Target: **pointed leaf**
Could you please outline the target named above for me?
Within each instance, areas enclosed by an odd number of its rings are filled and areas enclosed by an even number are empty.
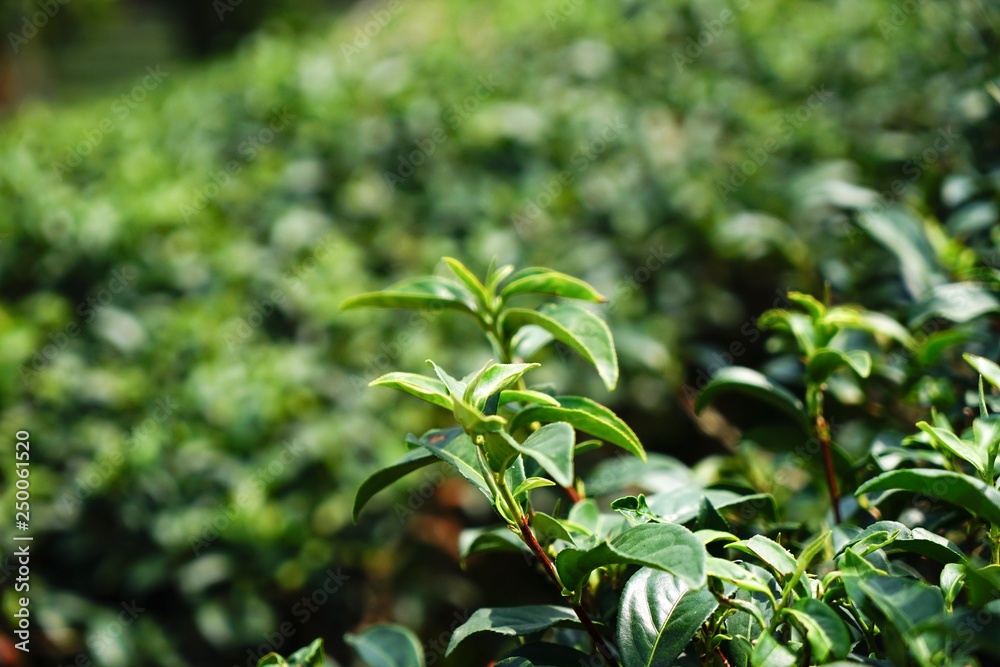
[[[459,428],[452,428],[439,430],[431,430],[419,438],[409,434],[406,439],[409,443],[423,448],[453,467],[464,477],[481,491],[487,498],[491,499],[492,495],[487,484],[480,471],[476,448],[470,437]]]
[[[500,393],[500,403],[503,404],[511,402],[530,403],[559,407],[560,403],[553,397],[542,392],[530,390],[506,389]]]
[[[618,362],[611,333],[604,321],[587,309],[572,303],[545,304],[537,310],[519,309],[510,309],[505,312],[503,322],[504,330],[510,335],[522,327],[532,325],[543,328],[557,340],[571,348],[596,367],[608,390],[613,390],[618,382]]]
[[[844,659],[850,651],[852,644],[848,628],[834,610],[819,600],[808,598],[801,598],[795,602],[794,607],[785,610],[803,628],[812,651],[812,659],[818,663],[824,663],[834,659]]]
[[[880,475],[865,483],[856,491],[856,495],[878,491],[902,490],[938,498],[963,508],[973,514],[994,524],[1000,524],[1000,492],[981,481],[967,475],[944,470],[924,469],[907,469],[893,471]]]
[[[466,391],[465,400],[482,410],[490,396],[507,389],[517,383],[526,372],[541,365],[536,363],[530,364],[491,364],[469,385]]]
[[[471,271],[456,259],[449,257],[444,257],[443,260],[457,277],[461,280],[482,307],[489,308],[491,299],[485,287]]]
[[[718,606],[715,596],[705,588],[693,590],[672,574],[648,568],[643,568],[630,578],[622,593],[618,622],[618,642],[624,667],[656,667],[660,665],[673,665],[697,632]]]
[[[866,378],[870,375],[872,368],[872,360],[868,351],[854,350],[846,352],[841,350],[827,347],[816,350],[810,358],[807,367],[807,372],[812,380],[819,383],[825,381],[831,373],[843,367],[851,368],[860,378]]]
[[[515,498],[519,497],[523,494],[525,494],[534,489],[553,486],[557,485],[554,482],[548,479],[539,477],[529,477],[520,484],[512,492]]]
[[[522,294],[534,293],[547,294],[599,303],[607,300],[586,282],[565,274],[545,269],[526,269],[515,274],[501,292],[501,297],[505,299]]]
[[[567,627],[580,627],[580,622],[574,611],[567,607],[548,605],[533,605],[527,606],[500,608],[482,608],[475,611],[468,620],[454,631],[445,654],[447,657],[463,641],[472,635],[482,632],[488,632],[508,636],[522,636],[545,630],[554,626]]]
[[[726,548],[733,548],[755,556],[764,562],[780,575],[791,575],[797,569],[797,563],[794,557],[784,547],[770,539],[760,535],[756,535],[748,540],[744,540],[726,545]]]
[[[980,452],[976,444],[962,439],[950,431],[932,426],[926,422],[922,421],[916,424],[922,431],[928,434],[937,445],[959,458],[972,465],[981,475],[985,473],[986,462],[984,453]]]
[[[368,307],[375,308],[400,308],[421,310],[448,309],[474,313],[474,303],[470,295],[458,284],[438,277],[425,277],[411,279],[398,283],[382,291],[363,294],[347,299],[341,304],[340,309],[345,310]]]
[[[433,463],[437,463],[439,459],[425,450],[410,450],[399,460],[393,464],[374,473],[364,480],[356,493],[352,516],[355,524],[362,509],[373,496],[386,487],[410,473]]]
[[[412,373],[400,372],[391,372],[372,381],[368,386],[386,386],[416,396],[436,405],[449,409],[453,409],[453,403],[449,396],[447,387],[438,379]]]
[[[727,367],[719,370],[698,396],[695,403],[695,410],[699,413],[722,392],[735,391],[746,394],[775,406],[793,417],[808,432],[808,420],[803,403],[788,390],[774,383],[762,374],[752,369],[741,367]]]
[[[371,667],[425,667],[425,660],[420,642],[412,632],[399,626],[386,624],[372,626],[358,634],[346,634],[344,640],[351,645],[365,663]]]
[[[963,355],[963,359],[991,384],[995,387],[1000,388],[1000,367],[994,362],[986,358],[967,353]]]
[[[575,436],[572,427],[563,421],[546,425],[529,435],[523,443],[519,443],[511,437],[504,434],[513,448],[522,454],[535,460],[560,486],[569,487],[573,485],[574,477],[573,457]]]
[[[769,631],[763,631],[754,648],[751,659],[752,667],[795,667],[797,660],[795,654],[777,642],[777,641]]]
[[[644,460],[646,459],[645,451],[632,429],[608,408],[587,398],[572,396],[557,396],[560,407],[544,405],[531,405],[523,409],[512,418],[510,425],[511,432],[535,422],[567,422],[576,429],[616,445]]]
[[[591,572],[598,568],[614,564],[634,564],[671,572],[693,588],[703,587],[705,580],[705,562],[707,554],[700,540],[685,528],[674,524],[654,524],[650,523],[631,527],[612,539],[587,550],[567,548],[559,553],[556,560],[556,565],[562,581],[569,591],[578,591],[585,584]]]

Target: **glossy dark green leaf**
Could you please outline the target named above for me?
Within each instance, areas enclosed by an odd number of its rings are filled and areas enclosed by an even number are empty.
[[[719,370],[698,396],[695,403],[695,410],[699,413],[720,394],[735,391],[768,403],[778,408],[795,419],[798,424],[808,431],[808,418],[803,403],[788,390],[774,383],[758,371],[741,367],[727,367]]]
[[[386,487],[410,473],[433,463],[439,462],[438,458],[429,452],[422,449],[408,451],[403,457],[393,464],[374,473],[364,480],[356,492],[352,516],[355,524],[362,509],[373,496]]]
[[[843,545],[841,550],[852,547],[875,535],[883,535],[877,542],[883,542],[892,537],[891,543],[882,547],[887,553],[902,552],[912,553],[927,557],[941,563],[953,563],[965,559],[960,549],[946,538],[919,527],[911,529],[901,523],[893,521],[879,521],[870,525]]]
[[[395,625],[386,624],[372,626],[357,634],[348,634],[343,638],[358,654],[369,667],[425,667],[425,660],[422,647],[417,637],[408,629]]]
[[[731,583],[739,588],[766,596],[773,603],[775,602],[774,595],[769,586],[767,581],[745,566],[735,562],[710,556],[706,561],[706,572],[707,576]]]
[[[765,630],[760,636],[754,648],[751,659],[752,667],[795,667],[797,663],[796,655],[777,641],[771,633]]]
[[[509,309],[504,313],[503,325],[505,332],[512,336],[519,328],[530,325],[541,327],[557,340],[574,350],[595,367],[607,388],[612,391],[617,383],[619,369],[617,357],[611,333],[603,319],[581,306],[571,303],[545,304],[537,310],[519,309]]]
[[[905,647],[890,647],[890,656],[899,664],[907,648],[922,665],[933,664],[933,657],[942,646],[941,636],[917,631],[917,625],[945,612],[943,593],[939,588],[909,578],[888,576],[877,574],[869,574],[860,578],[859,586],[871,602],[877,608],[903,641]]]
[[[465,529],[460,533],[458,543],[459,558],[464,561],[470,556],[481,553],[498,551],[531,553],[531,551],[517,535],[505,526],[500,528],[481,528]]]
[[[340,307],[342,311],[359,308],[398,308],[422,310],[449,309],[473,313],[475,308],[472,298],[461,285],[445,279],[434,277],[424,277],[405,280],[382,291],[363,294],[345,300]]]
[[[841,659],[846,657],[850,651],[852,643],[849,631],[843,620],[826,604],[820,600],[808,598],[800,598],[786,611],[804,630],[812,652],[812,659],[818,663],[824,663],[834,659]]]
[[[634,564],[671,572],[692,588],[701,588],[705,581],[705,562],[707,554],[700,540],[682,526],[671,524],[645,524],[629,528],[612,539],[587,550],[568,548],[558,553],[556,565],[564,585],[571,591],[580,590],[593,570],[612,564]]]
[[[628,425],[609,409],[589,399],[575,396],[557,396],[560,407],[545,405],[530,405],[518,412],[509,423],[511,432],[535,422],[566,422],[576,429],[607,441],[622,448],[643,460],[647,457],[638,438]]]
[[[517,295],[533,293],[540,294],[545,294],[588,301],[597,303],[607,301],[595,289],[585,282],[577,278],[561,273],[545,269],[525,269],[513,275],[510,280],[501,291],[501,297],[507,299]]]
[[[493,498],[489,488],[479,469],[478,457],[474,443],[460,428],[445,429],[429,431],[419,438],[412,435],[407,435],[407,442],[425,449],[450,465],[475,486],[488,498]]]
[[[447,657],[459,644],[472,635],[483,632],[488,632],[508,636],[524,636],[556,626],[565,627],[580,627],[580,622],[574,611],[567,607],[548,605],[532,605],[526,606],[499,608],[482,608],[475,611],[468,620],[454,631],[446,651]]]
[[[571,487],[574,480],[574,453],[575,435],[572,427],[567,422],[556,422],[543,426],[529,435],[522,444],[504,434],[511,446],[523,455],[535,460],[560,486]]]
[[[1000,492],[985,483],[970,476],[945,470],[923,469],[907,469],[893,471],[882,474],[864,484],[856,491],[857,495],[879,491],[902,490],[943,500],[963,508],[969,512],[994,524],[1000,524]]]
[[[630,578],[622,593],[618,621],[618,644],[624,667],[656,667],[660,665],[673,665],[698,630],[719,606],[715,596],[705,588],[693,590],[673,574],[643,567]]]
[[[453,406],[447,387],[438,379],[412,373],[398,372],[393,372],[382,376],[371,382],[369,386],[386,386],[416,396],[428,402],[451,410]]]

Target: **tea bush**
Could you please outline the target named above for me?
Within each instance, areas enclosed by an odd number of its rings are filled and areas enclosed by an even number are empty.
[[[633,519],[683,519],[690,508],[659,507],[649,499],[674,488],[705,489],[717,511],[743,492],[754,510],[733,533],[747,542],[759,532],[800,554],[829,508],[819,432],[804,435],[750,401],[700,406],[695,397],[722,366],[753,366],[801,401],[807,396],[798,344],[812,311],[775,318],[776,337],[766,339],[755,317],[774,306],[796,311],[788,291],[813,294],[828,312],[881,313],[901,323],[913,341],[836,322],[820,326],[812,345],[870,354],[868,378],[836,369],[821,390],[844,523],[865,510],[848,501],[862,482],[909,462],[966,468],[913,426],[920,420],[961,435],[977,388],[958,352],[998,359],[993,333],[996,200],[995,8],[984,6],[856,0],[836,6],[769,0],[725,4],[516,2],[494,7],[433,0],[374,17],[366,7],[305,39],[268,33],[202,71],[173,71],[116,96],[58,110],[32,103],[0,133],[0,267],[6,291],[0,318],[0,422],[9,433],[29,426],[36,432],[35,515],[39,664],[251,664],[271,650],[286,654],[321,635],[335,660],[351,659],[343,635],[375,621],[398,620],[434,646],[480,606],[559,602],[536,578],[531,601],[503,583],[507,576],[537,576],[501,556],[477,555],[463,572],[454,545],[461,528],[484,527],[489,515],[461,486],[439,477],[374,498],[362,525],[353,527],[350,507],[360,481],[407,452],[399,435],[448,426],[440,414],[365,387],[392,368],[413,372],[429,357],[461,377],[485,362],[473,324],[433,310],[378,318],[337,310],[350,296],[425,272],[443,256],[460,257],[481,276],[494,256],[518,266],[552,266],[595,286],[617,339],[622,381],[614,394],[557,346],[542,353],[538,379],[609,406],[651,452],[649,469],[589,451],[577,467],[590,497],[634,497]],[[881,518],[945,534],[971,558],[982,536],[945,505],[909,506],[896,491],[877,505]],[[476,636],[439,661],[478,665],[493,648]],[[791,633],[796,620],[783,611],[815,596],[793,585],[773,632]],[[116,624],[122,603],[145,609],[126,629]],[[841,356],[824,352],[810,381]],[[821,329],[840,326],[835,342]]]

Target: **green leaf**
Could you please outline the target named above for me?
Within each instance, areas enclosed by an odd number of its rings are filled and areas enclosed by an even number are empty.
[[[632,429],[608,408],[587,398],[572,396],[557,396],[560,407],[544,405],[530,405],[518,412],[511,420],[510,427],[511,432],[535,422],[566,422],[576,429],[607,441],[644,460],[646,456],[644,449]]]
[[[788,291],[787,296],[788,300],[802,307],[810,316],[814,320],[819,320],[823,318],[826,312],[826,306],[811,295],[795,291]]]
[[[903,524],[895,521],[879,521],[872,524],[859,533],[841,547],[841,551],[862,543],[880,533],[883,537],[877,541],[882,543],[891,536],[894,536],[890,544],[880,547],[888,553],[901,552],[912,553],[927,557],[941,563],[950,563],[964,561],[964,555],[958,547],[946,538],[919,527],[911,530]]]
[[[480,632],[489,632],[506,636],[522,636],[545,630],[554,626],[565,627],[580,627],[580,622],[574,611],[570,608],[551,605],[533,605],[505,608],[482,608],[475,611],[468,620],[456,629],[451,638],[445,654],[447,657],[462,642],[469,637]]]
[[[761,329],[768,329],[785,330],[791,333],[801,354],[808,356],[812,354],[818,343],[815,323],[811,317],[802,313],[792,312],[782,309],[775,309],[764,312],[756,322]]]
[[[432,430],[417,438],[411,434],[406,439],[409,444],[420,446],[450,465],[484,494],[488,499],[492,499],[492,495],[487,484],[480,471],[476,448],[470,437],[459,428]]]
[[[777,641],[769,631],[764,631],[760,636],[754,648],[751,659],[752,667],[795,667],[797,660],[795,654],[777,642]]]
[[[514,275],[501,292],[501,297],[505,300],[518,295],[532,293],[553,295],[568,298],[578,299],[598,303],[606,301],[596,290],[584,281],[568,275],[546,269],[531,268],[520,271]]]
[[[460,533],[458,543],[459,558],[463,561],[473,555],[486,552],[495,551],[532,553],[520,538],[505,526],[498,528],[483,528],[465,529]]]
[[[368,386],[386,386],[418,397],[426,401],[448,409],[453,409],[453,403],[448,394],[448,390],[444,383],[437,379],[413,373],[399,372],[391,372],[371,382]]]
[[[701,588],[705,581],[705,562],[707,554],[700,540],[689,531],[679,525],[654,523],[631,527],[612,539],[587,550],[566,548],[557,555],[556,564],[561,580],[569,591],[578,591],[585,584],[591,572],[598,568],[614,564],[634,564],[671,572],[692,588]]]
[[[288,662],[280,655],[272,652],[266,655],[257,662],[257,667],[288,667]]]
[[[535,460],[561,487],[569,487],[573,485],[574,477],[574,467],[573,463],[575,435],[572,427],[564,421],[545,425],[528,436],[522,444],[503,433],[511,447],[522,454]]]
[[[873,605],[878,609],[902,640],[901,645],[889,645],[889,657],[896,665],[905,662],[904,656],[907,648],[922,665],[934,665],[933,655],[941,648],[942,641],[938,635],[916,631],[917,625],[945,612],[943,594],[939,588],[908,578],[875,574],[869,574],[860,578],[858,585]]]
[[[898,258],[904,282],[909,292],[914,298],[918,298],[932,287],[944,282],[945,278],[932,245],[928,239],[923,224],[902,207],[894,207],[881,210],[861,211],[857,221],[860,227]]]
[[[810,356],[807,366],[807,372],[811,380],[818,383],[824,382],[830,374],[842,367],[847,367],[854,371],[861,378],[868,378],[872,369],[872,359],[868,351],[854,350],[846,352],[838,349],[825,347],[818,349]]]
[[[902,490],[938,498],[963,508],[973,514],[994,524],[1000,524],[1000,492],[979,480],[967,475],[944,470],[922,469],[908,469],[887,472],[865,483],[856,491],[856,495],[878,491]]]
[[[364,480],[356,492],[352,516],[355,524],[362,509],[373,496],[386,487],[410,473],[433,463],[437,463],[439,459],[429,452],[420,449],[409,451],[400,459],[391,465],[377,471]]]
[[[648,568],[642,568],[630,578],[623,591],[620,602],[618,622],[618,643],[624,667],[656,667],[660,665],[673,665],[697,632],[718,606],[715,596],[705,588],[693,590],[672,574]]]
[[[1000,367],[994,362],[986,358],[967,353],[965,353],[962,358],[991,384],[995,387],[1000,388]]]
[[[935,317],[940,317],[958,323],[969,322],[987,313],[1000,311],[1000,304],[994,292],[979,284],[962,282],[940,285],[929,291],[915,308],[909,323],[914,328],[922,326],[926,321]]]
[[[488,309],[491,304],[491,299],[486,288],[471,271],[456,259],[449,257],[444,257],[443,260],[457,277],[461,280],[484,309]]]
[[[322,639],[316,639],[309,645],[298,650],[288,658],[289,667],[323,667],[325,663],[325,658]]]
[[[813,560],[820,552],[830,536],[830,532],[828,531],[819,535],[801,551],[796,561],[796,566],[794,571],[785,583],[783,593],[786,594],[791,591],[805,572]]]
[[[974,420],[973,425],[973,435],[975,439],[977,448],[983,457],[987,465],[988,472],[990,468],[990,463],[995,462],[1000,448],[1000,414],[995,416],[981,417]]]
[[[706,572],[707,576],[731,583],[739,588],[749,591],[762,594],[768,597],[772,604],[776,603],[774,594],[765,580],[738,563],[711,556],[706,561]]]
[[[462,399],[467,389],[467,384],[454,378],[432,360],[429,359],[425,361],[434,371],[446,388],[448,392],[453,399]]]
[[[916,424],[923,432],[927,433],[936,444],[950,453],[972,465],[981,475],[985,474],[986,465],[985,452],[980,452],[976,444],[960,438],[950,431],[932,426],[926,422],[922,421]]]
[[[505,389],[500,394],[500,404],[514,402],[538,404],[559,407],[560,405],[556,399],[548,394],[542,392],[530,390]]]
[[[458,284],[438,277],[424,277],[405,280],[382,291],[363,294],[347,299],[341,304],[340,309],[345,310],[360,308],[398,308],[422,310],[448,309],[474,313],[475,307],[472,297]]]
[[[554,482],[548,479],[539,477],[529,477],[523,482],[512,492],[515,498],[519,498],[522,494],[526,494],[531,490],[544,487],[555,486]]]
[[[951,611],[954,603],[964,584],[965,578],[965,567],[960,563],[948,563],[942,569],[940,576],[940,587],[942,591],[947,609]]]
[[[481,410],[485,407],[488,397],[507,389],[517,383],[526,372],[540,366],[537,362],[529,364],[490,364],[469,383],[463,399]]]
[[[825,323],[841,326],[845,328],[866,331],[873,334],[895,340],[909,349],[915,349],[916,344],[912,336],[904,326],[890,317],[881,313],[869,311],[865,311],[853,306],[839,306],[830,310],[824,318]]]
[[[425,660],[420,642],[412,632],[405,628],[395,625],[385,624],[372,626],[357,634],[346,634],[344,639],[370,667],[425,667]]]
[[[824,663],[834,659],[841,659],[846,657],[850,651],[852,643],[848,629],[836,612],[823,602],[809,598],[799,598],[792,607],[785,610],[803,629],[812,651],[812,659],[817,663]]]
[[[529,642],[515,648],[496,664],[496,667],[581,667],[593,664],[592,657],[576,649],[564,645],[547,642]]]
[[[522,327],[534,325],[542,328],[557,340],[563,343],[578,353],[596,368],[609,391],[616,387],[619,372],[618,362],[611,333],[604,321],[587,309],[573,303],[545,304],[537,310],[519,309],[510,309],[504,312],[503,327],[509,336]]]
[[[771,404],[794,418],[800,426],[808,432],[809,427],[808,418],[803,403],[788,390],[770,381],[766,376],[752,369],[741,367],[727,367],[719,370],[698,396],[695,403],[695,410],[698,414],[721,393],[736,391],[753,397]]]
[[[775,572],[783,576],[790,575],[796,571],[797,563],[794,557],[784,547],[770,539],[761,535],[756,535],[747,540],[726,544],[726,548],[733,548],[755,556],[772,568]]]

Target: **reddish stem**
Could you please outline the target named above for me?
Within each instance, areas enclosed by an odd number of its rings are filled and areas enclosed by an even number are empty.
[[[824,459],[824,469],[835,520],[839,525],[843,521],[841,515],[839,503],[840,495],[835,473],[829,429],[828,425],[823,416],[818,416],[816,420],[816,425],[817,435],[821,445],[821,448]]]
[[[522,520],[520,527],[522,539],[542,565],[547,575],[559,590],[563,589],[562,583],[551,560],[534,535],[529,524],[529,520],[526,515]],[[618,664],[613,653],[587,612],[581,605],[571,602],[571,606],[594,643],[595,647],[610,667],[614,667]]]

